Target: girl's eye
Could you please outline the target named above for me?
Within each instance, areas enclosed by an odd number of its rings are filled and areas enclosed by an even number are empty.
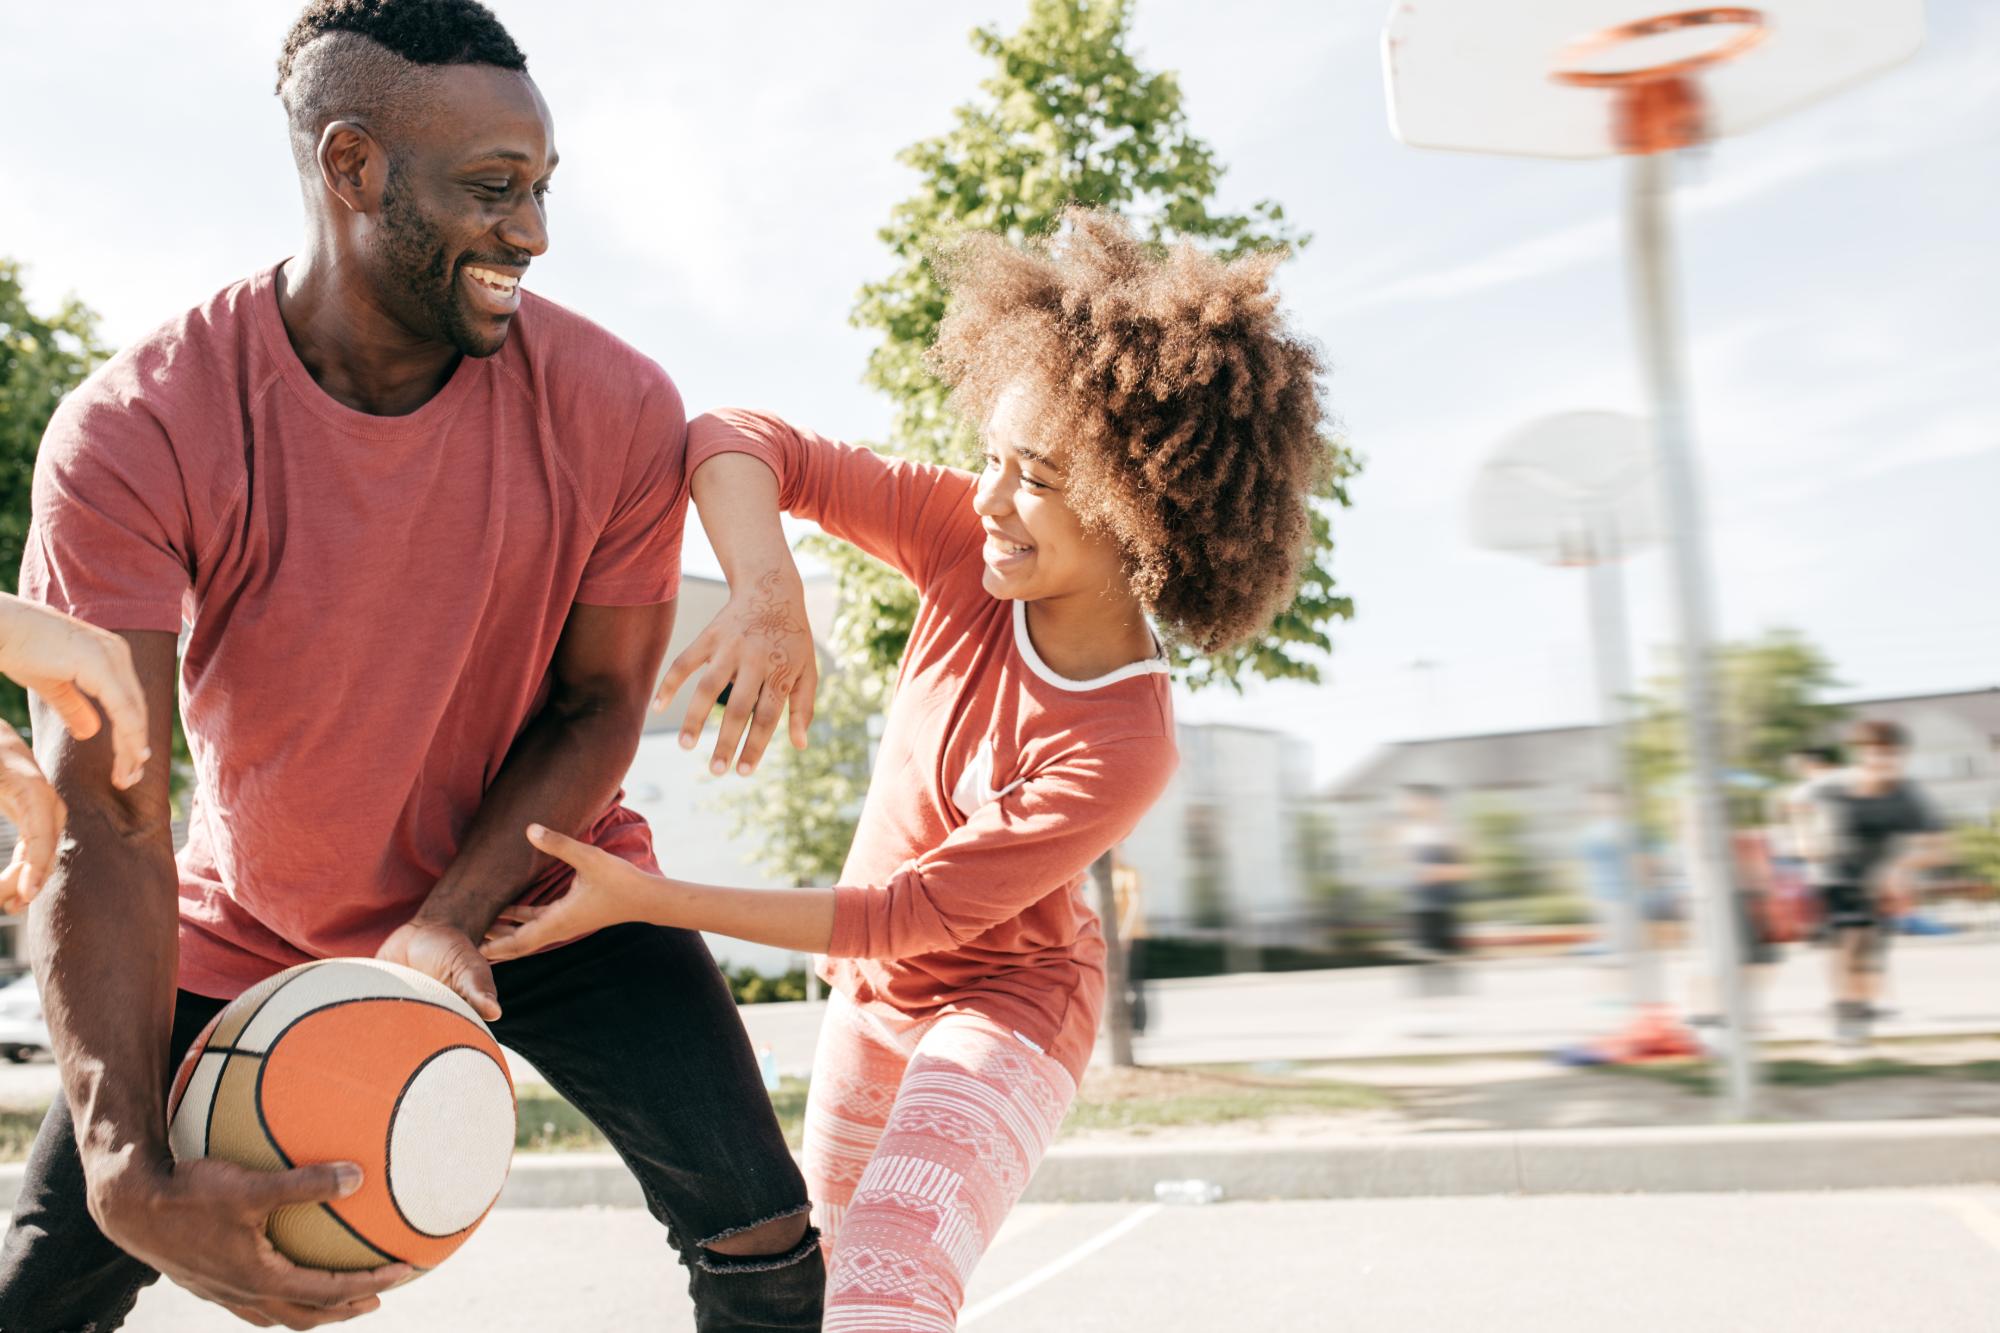
[[[999,461],[995,455],[991,453],[987,453],[983,455],[984,467],[989,470],[1000,467]]]

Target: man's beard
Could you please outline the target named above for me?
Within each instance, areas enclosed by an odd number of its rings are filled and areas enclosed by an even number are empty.
[[[400,180],[400,171],[392,167],[384,189],[380,235],[381,278],[391,304],[412,322],[413,330],[450,344],[469,357],[488,357],[499,351],[505,340],[506,325],[495,331],[487,321],[476,321],[465,307],[457,271],[448,263],[446,248],[436,227],[421,211]]]

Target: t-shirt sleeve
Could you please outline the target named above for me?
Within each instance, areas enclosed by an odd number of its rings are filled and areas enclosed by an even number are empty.
[[[1178,762],[1173,742],[1164,735],[1110,741],[1081,747],[983,805],[933,849],[911,860],[884,884],[835,887],[835,920],[827,954],[838,957],[897,958],[956,947],[1015,917],[1057,888],[1075,880],[1100,856],[1123,840],[1164,790]]]
[[[825,532],[889,564],[923,590],[943,571],[979,543],[981,528],[970,504],[976,480],[967,472],[887,456],[868,448],[837,442],[794,427],[773,415],[729,408],[696,418],[689,429],[688,476],[719,453],[746,453],[761,460],[779,477],[781,510],[818,524]]]
[[[638,606],[668,602],[678,595],[681,571],[681,548],[687,500],[685,483],[687,424],[681,397],[670,378],[648,363],[653,382],[644,394],[626,455],[615,501],[583,571],[575,600],[586,605]]]
[[[179,632],[196,561],[183,474],[164,427],[141,407],[99,394],[87,383],[57,408],[43,436],[34,472],[31,518],[20,572],[19,595],[110,630]]]

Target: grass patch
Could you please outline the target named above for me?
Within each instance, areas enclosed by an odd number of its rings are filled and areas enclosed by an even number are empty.
[[[2000,1059],[1950,1063],[1915,1062],[1877,1057],[1843,1064],[1790,1058],[1767,1061],[1759,1066],[1760,1081],[1767,1086],[1816,1088],[1878,1079],[1910,1077],[1953,1078],[1973,1081],[2000,1082]],[[1721,1087],[1719,1076],[1711,1062],[1686,1062],[1595,1066],[1593,1070],[1663,1082],[1700,1095],[1714,1095]]]
[[[31,1110],[0,1109],[0,1161],[24,1161],[46,1112],[45,1107]]]
[[[607,1151],[609,1144],[579,1110],[551,1090],[539,1085],[529,1085],[517,1098],[516,1150],[544,1152]],[[772,1100],[788,1144],[796,1150],[802,1143],[802,1124],[807,1085],[804,1079],[784,1077]],[[0,1140],[0,1151],[4,1151],[4,1140]]]
[[[1339,1115],[1392,1107],[1394,1099],[1380,1088],[1322,1079],[1266,1075],[1229,1067],[1189,1068],[1163,1067],[1122,1070],[1091,1069],[1064,1125],[1064,1131],[1119,1131],[1142,1133],[1158,1128],[1250,1122],[1286,1115]]]

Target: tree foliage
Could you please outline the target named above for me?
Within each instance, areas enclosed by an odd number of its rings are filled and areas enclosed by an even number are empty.
[[[1840,685],[1830,660],[1798,632],[1779,627],[1753,640],[1724,644],[1717,653],[1717,695],[1722,761],[1732,782],[1730,805],[1734,819],[1747,824],[1763,818],[1762,786],[1785,781],[1784,757],[1799,747],[1826,743],[1847,710],[1823,701],[1823,693]],[[1633,731],[1633,767],[1643,793],[1657,800],[1661,792],[1686,771],[1685,737],[1677,674],[1662,671],[1642,694]]]
[[[32,479],[39,442],[57,403],[109,354],[99,339],[96,315],[73,296],[48,315],[31,310],[23,290],[21,265],[0,257],[0,586],[14,592],[31,514]],[[0,713],[17,728],[28,724],[25,691],[0,677]]]

